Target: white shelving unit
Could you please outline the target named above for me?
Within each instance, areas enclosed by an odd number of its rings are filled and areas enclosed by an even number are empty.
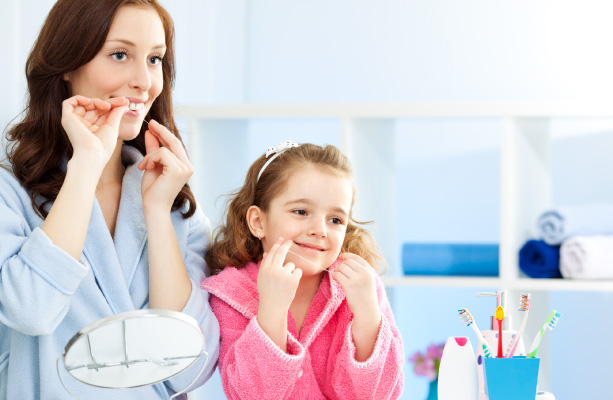
[[[385,277],[385,283],[390,286],[408,285],[431,286],[488,286],[511,290],[538,290],[613,291],[613,281],[577,281],[522,278],[518,266],[518,250],[534,232],[534,224],[540,212],[551,205],[550,137],[549,126],[551,118],[582,118],[613,117],[613,104],[525,103],[419,103],[397,104],[296,104],[210,105],[179,105],[175,107],[176,116],[189,120],[189,142],[195,144],[196,148],[207,147],[206,138],[210,138],[206,123],[213,121],[224,121],[235,126],[256,118],[333,118],[339,120],[342,133],[342,150],[353,160],[357,187],[376,188],[379,192],[388,194],[389,207],[380,207],[380,202],[358,204],[359,209],[366,210],[364,214],[377,221],[376,236],[390,265],[399,265],[398,252],[395,246],[394,190],[393,121],[398,118],[418,117],[455,118],[499,118],[501,139],[500,274],[498,278],[397,276]],[[192,156],[201,164],[196,171],[211,171],[217,175],[223,173],[215,167],[214,160],[207,166],[207,160],[192,151]],[[241,152],[235,145],[241,138],[228,138],[236,152]],[[195,188],[206,179],[193,179],[192,184]],[[368,164],[354,162],[361,159],[368,160]]]
[[[383,278],[387,287],[406,287],[413,286],[487,288],[510,291],[509,299],[519,298],[519,292],[531,292],[538,300],[531,314],[546,315],[550,312],[549,291],[613,291],[613,281],[594,281],[551,279],[534,279],[523,277],[518,266],[518,252],[524,242],[535,235],[534,227],[536,219],[543,210],[551,206],[552,185],[551,181],[550,124],[552,118],[613,118],[613,104],[523,103],[428,103],[400,104],[226,105],[176,106],[176,116],[189,120],[189,141],[197,150],[212,146],[234,146],[236,152],[241,152],[233,145],[241,141],[241,133],[247,131],[247,121],[260,118],[301,119],[315,119],[330,118],[338,120],[342,141],[342,149],[353,162],[359,194],[362,187],[385,194],[385,207],[380,207],[383,199],[371,198],[357,204],[355,213],[358,217],[362,214],[378,222],[373,230],[392,271]],[[500,250],[499,277],[402,276],[396,232],[395,203],[394,120],[401,118],[495,118],[500,120],[501,149],[500,166]],[[191,149],[197,173],[191,183],[196,193],[200,190],[197,184],[206,185],[207,190],[216,191],[210,184],[212,177],[198,177],[197,174],[223,174],[215,164],[214,152],[224,150],[208,148],[206,157]],[[539,388],[549,389],[549,368],[546,362],[540,367]],[[219,142],[219,124],[235,127],[239,137],[229,136]],[[547,360],[549,353],[547,346],[541,346],[539,353],[543,360]],[[525,333],[536,333],[538,326],[529,323]]]

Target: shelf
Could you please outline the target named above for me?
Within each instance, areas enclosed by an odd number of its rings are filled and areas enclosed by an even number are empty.
[[[433,287],[437,286],[468,287],[498,287],[509,290],[528,291],[547,291],[551,290],[556,291],[613,291],[613,280],[582,280],[560,279],[542,279],[520,278],[509,280],[505,280],[495,277],[477,277],[455,276],[404,276],[400,277],[383,277],[382,280],[386,287],[409,286],[428,286]]]
[[[613,104],[605,103],[567,103],[521,102],[491,103],[462,102],[460,103],[415,103],[363,104],[239,104],[217,105],[175,105],[175,112],[178,117],[204,119],[238,119],[261,118],[323,118],[327,117],[354,118],[391,118],[414,117],[513,117],[518,118],[549,117],[613,117]]]

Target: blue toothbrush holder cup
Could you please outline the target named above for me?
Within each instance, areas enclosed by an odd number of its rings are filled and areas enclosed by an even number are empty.
[[[537,392],[537,384],[540,358],[528,358],[521,356],[522,357],[504,358],[484,358],[484,371],[485,389],[489,400],[534,400]]]

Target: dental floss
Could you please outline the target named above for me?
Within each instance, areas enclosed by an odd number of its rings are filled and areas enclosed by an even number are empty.
[[[314,265],[320,269],[329,273],[329,271],[328,270],[323,268],[317,264],[316,264],[310,260],[309,260],[306,258],[295,253],[290,250],[287,251],[292,254],[293,254],[298,257],[301,258],[306,261]]]

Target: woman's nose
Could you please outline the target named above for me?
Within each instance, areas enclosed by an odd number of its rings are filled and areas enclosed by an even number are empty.
[[[148,91],[151,87],[152,83],[148,63],[146,61],[142,62],[134,63],[133,68],[131,72],[130,83],[130,87],[138,89],[141,91]]]

